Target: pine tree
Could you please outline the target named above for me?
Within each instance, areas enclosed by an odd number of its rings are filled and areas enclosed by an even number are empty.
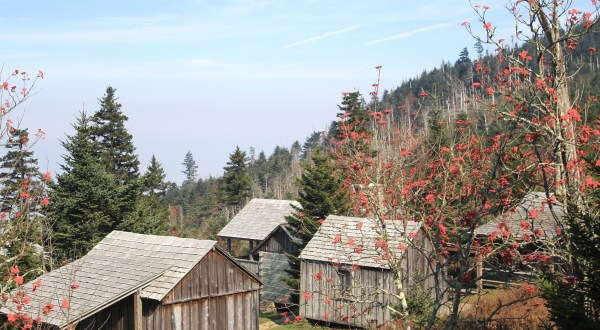
[[[287,254],[290,269],[287,276],[282,279],[292,288],[292,301],[298,304],[298,299],[300,272],[300,263],[298,255],[317,231],[320,225],[320,221],[332,214],[337,215],[346,215],[350,203],[348,193],[342,186],[342,180],[334,175],[334,168],[328,157],[322,154],[318,147],[313,154],[312,164],[304,165],[304,172],[298,182],[301,188],[298,200],[300,207],[292,206],[294,210],[292,215],[286,217],[292,234],[297,240],[293,243],[299,252],[293,255]]]
[[[142,182],[145,195],[154,196],[161,198],[164,196],[169,185],[165,181],[166,175],[162,166],[157,160],[153,154],[146,172],[142,177]]]
[[[370,126],[371,122],[371,117],[370,117],[359,92],[353,92],[343,96],[342,104],[339,107],[340,112],[336,115],[341,119],[332,123],[328,135],[331,137],[339,139],[344,137],[348,129],[359,134],[371,132]],[[346,125],[346,129],[342,127]]]
[[[600,242],[600,189],[595,189],[585,199],[585,203],[578,205],[569,205],[567,217],[566,233],[571,241],[572,265],[577,265],[576,272],[565,278],[561,272],[546,274],[543,293],[546,303],[557,326],[562,329],[598,329],[600,325],[600,254],[599,248]],[[592,159],[587,158],[594,180],[600,179],[600,165]]]
[[[39,174],[38,161],[33,156],[33,151],[29,150],[27,144],[29,137],[27,129],[22,129],[12,128],[9,132],[9,136],[6,146],[7,152],[0,160],[0,168],[3,170],[0,173],[0,190],[1,204],[0,209],[2,212],[13,213],[20,211],[16,208],[20,198],[19,194],[23,191],[22,187],[26,179],[29,182],[27,191],[32,191],[35,187],[34,182]]]
[[[196,183],[198,179],[198,174],[197,169],[198,167],[195,161],[191,152],[192,151],[187,151],[186,155],[182,164],[186,168],[182,172],[186,177],[186,178],[182,184],[182,186],[184,185]]]
[[[59,174],[56,179],[57,183],[50,192],[51,203],[48,214],[53,226],[53,256],[58,260],[70,259],[84,255],[119,223],[120,198],[123,192],[122,188],[114,174],[108,172],[105,166],[97,162],[96,155],[98,148],[98,143],[92,139],[92,130],[89,119],[83,111],[73,126],[76,134],[67,137],[67,140],[61,143],[67,153],[63,158],[64,162],[61,166],[63,173]]]
[[[225,172],[222,178],[222,187],[224,200],[227,205],[242,208],[251,196],[251,179],[248,173],[246,154],[237,146],[234,152],[230,155],[230,159],[226,167],[224,167]]]
[[[121,112],[121,103],[118,103],[115,95],[116,89],[107,86],[105,95],[99,100],[100,104],[100,109],[91,117],[92,139],[98,143],[99,150],[97,152],[98,160],[105,165],[109,173],[113,173],[120,180],[127,182],[137,180],[139,176],[138,169],[139,163],[132,140],[132,136],[128,132],[124,124],[129,118]]]
[[[41,208],[38,202],[42,197],[44,190],[41,183],[37,162],[28,146],[29,135],[27,129],[19,129],[10,127],[8,131],[8,139],[5,146],[7,150],[5,155],[0,160],[0,211],[2,215],[0,245],[4,251],[3,260],[10,260],[10,264],[18,267],[24,273],[28,274],[27,279],[35,277],[43,271],[43,254],[44,228],[40,214]]]
[[[116,219],[111,229],[117,229],[145,233],[164,232],[164,227],[159,219],[164,210],[160,203],[143,198],[143,182],[138,171],[139,163],[132,140],[132,137],[125,128],[125,121],[129,118],[123,114],[115,94],[116,90],[109,86],[104,96],[100,100],[100,108],[91,118],[91,129],[93,141],[97,143],[98,149],[95,154],[99,163],[103,165],[109,174],[113,175],[117,182],[120,191],[115,202],[115,214],[110,217]],[[155,231],[151,228],[154,224],[158,225]]]

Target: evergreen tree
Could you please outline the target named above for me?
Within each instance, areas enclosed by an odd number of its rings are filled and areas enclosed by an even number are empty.
[[[353,92],[343,96],[342,104],[339,107],[340,113],[336,114],[340,120],[332,123],[329,132],[329,137],[340,138],[344,138],[347,129],[360,134],[371,132],[370,126],[371,122],[371,118],[368,113],[361,95],[359,92]],[[346,130],[341,126],[347,126]]]
[[[224,195],[223,197],[226,204],[230,206],[234,206],[239,208],[243,207],[250,197],[251,195],[251,179],[247,170],[247,163],[246,154],[237,146],[234,152],[230,155],[230,159],[226,167],[224,167],[225,172],[222,178],[222,187]]]
[[[21,192],[27,193],[35,190],[37,177],[39,174],[38,161],[33,156],[33,152],[28,148],[27,144],[29,137],[27,129],[22,129],[12,128],[9,132],[9,137],[5,147],[7,149],[6,153],[0,160],[0,190],[0,194],[1,200],[0,211],[12,214],[19,211],[18,206]],[[24,190],[22,189],[24,184],[28,187]],[[29,183],[25,184],[26,179]]]
[[[302,146],[302,159],[305,160],[309,160],[314,149],[321,145],[322,141],[321,137],[321,133],[317,132],[312,132],[306,139],[303,145]]]
[[[19,267],[22,273],[27,273],[27,280],[35,277],[43,271],[43,250],[44,228],[42,224],[38,202],[42,198],[43,188],[39,176],[39,170],[37,166],[37,162],[28,146],[29,135],[26,129],[19,129],[10,127],[8,133],[8,138],[5,146],[7,150],[5,154],[0,160],[0,211],[2,215],[0,245],[4,251],[3,260],[11,260],[10,264]]]
[[[100,104],[100,109],[91,117],[92,139],[98,143],[97,157],[99,161],[104,164],[108,172],[113,174],[120,180],[127,183],[138,179],[139,175],[138,171],[139,163],[135,150],[131,136],[125,127],[125,123],[129,118],[121,112],[121,103],[118,103],[115,95],[116,89],[107,86],[105,95],[99,100]]]
[[[329,215],[346,215],[350,203],[348,193],[342,186],[342,180],[334,175],[334,167],[327,156],[323,155],[318,148],[313,154],[312,164],[304,165],[304,172],[298,182],[301,188],[298,200],[300,207],[292,206],[294,210],[292,215],[286,217],[292,235],[297,239],[294,244],[298,251],[295,255],[287,254],[290,267],[288,275],[282,279],[292,288],[292,301],[298,304],[298,298],[300,274],[300,263],[298,255],[317,231],[320,225],[319,220],[325,219]]]
[[[473,74],[472,66],[472,62],[469,56],[469,53],[466,47],[459,53],[459,58],[455,64],[455,67],[457,71],[459,79],[463,81],[468,87],[471,82]]]
[[[565,278],[562,273],[552,273],[546,274],[546,281],[542,282],[544,286],[543,295],[546,300],[553,319],[557,326],[562,329],[598,329],[600,325],[600,249],[600,207],[600,189],[594,189],[581,205],[570,204],[568,208],[566,231],[571,241],[571,252],[574,259],[571,263],[577,266],[574,273]],[[600,164],[588,158],[594,180],[600,179]]]
[[[142,180],[144,192],[145,195],[156,196],[160,198],[164,196],[168,187],[168,183],[165,180],[166,175],[162,166],[156,159],[156,158],[153,154],[151,160],[146,172],[142,177]]]
[[[188,151],[185,156],[184,161],[182,164],[186,168],[182,172],[186,177],[186,178],[182,184],[182,186],[189,184],[191,184],[197,182],[198,178],[197,168],[198,168],[191,152],[192,151]]]
[[[113,174],[108,172],[104,165],[97,162],[96,155],[98,148],[98,143],[92,139],[92,130],[89,119],[83,111],[73,126],[76,134],[67,137],[67,140],[61,143],[67,153],[63,158],[64,162],[61,166],[63,173],[59,174],[56,179],[57,183],[50,192],[52,202],[48,213],[53,229],[53,236],[54,257],[58,260],[74,258],[84,255],[99,241],[114,228],[119,221],[117,217],[120,204],[119,200],[122,193],[122,187],[118,182]]]
[[[122,222],[115,229],[142,234],[163,235],[167,234],[169,227],[168,219],[169,215],[166,207],[162,205],[157,195],[144,196],[139,197],[132,212],[126,214]]]

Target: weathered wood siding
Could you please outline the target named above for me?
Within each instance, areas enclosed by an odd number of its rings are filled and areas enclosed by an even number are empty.
[[[278,229],[271,235],[270,235],[266,241],[260,243],[260,246],[258,247],[258,251],[278,253],[285,253],[296,254],[296,249],[294,245],[293,245],[291,237],[279,226]]]
[[[180,281],[165,297],[160,304],[147,300],[143,300],[143,308],[144,328],[149,329],[258,329],[260,283],[242,270],[229,259],[213,250]]]
[[[394,294],[398,292],[394,282],[393,276],[389,270],[363,267],[350,272],[353,278],[352,284],[346,295],[341,293],[340,279],[339,275],[340,267],[324,262],[301,260],[300,314],[308,319],[319,320],[368,328],[374,327],[390,320],[390,312],[385,306],[390,305],[398,305],[399,301],[392,295],[385,292]],[[309,299],[303,294],[307,292],[311,294]]]
[[[168,330],[189,330],[197,329],[210,330],[215,329],[240,330],[258,330],[259,291],[250,291],[235,294],[210,297],[184,302],[161,305],[157,302],[145,300],[143,304],[143,328],[147,330],[157,329]]]
[[[280,253],[264,252],[260,251],[260,277],[263,282],[262,296],[262,300],[274,302],[280,302],[282,299],[290,297],[290,287],[281,278],[289,274],[285,271],[290,269],[288,259],[285,255]]]
[[[435,281],[433,275],[432,276],[433,271],[430,265],[428,256],[432,253],[433,249],[431,241],[425,238],[422,230],[420,230],[417,236],[413,239],[410,247],[406,252],[403,271],[404,279],[404,285],[409,286],[416,284],[420,285],[424,289],[433,288],[435,285]],[[420,282],[414,283],[418,276]]]
[[[244,267],[248,270],[254,274],[259,275],[259,262],[250,260],[236,258],[235,260]]]
[[[77,324],[76,329],[87,330],[123,330],[134,329],[133,304],[133,296],[129,296],[90,316]]]

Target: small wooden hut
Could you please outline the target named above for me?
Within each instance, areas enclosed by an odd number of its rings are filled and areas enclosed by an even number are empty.
[[[39,280],[40,286],[28,295],[31,300],[22,311],[13,310],[8,303],[1,310],[3,314],[26,313],[34,318],[41,317],[44,327],[50,329],[220,329],[258,329],[260,281],[256,276],[245,269],[226,253],[216,246],[216,241],[202,240],[164,236],[144,235],[117,231],[113,231],[82,258],[46,274],[24,286],[29,289]],[[64,300],[68,301],[69,308],[64,308]]]
[[[383,324],[393,319],[388,306],[399,306],[397,280],[405,286],[420,285],[425,288],[433,286],[433,280],[429,277],[430,271],[429,263],[418,249],[431,249],[431,244],[424,238],[420,223],[410,221],[406,223],[399,221],[383,221],[386,225],[386,234],[382,233],[373,219],[330,215],[301,253],[300,314],[308,319],[341,324],[357,327],[372,328]],[[400,271],[395,274],[388,261],[392,260]],[[417,273],[426,279],[415,282]]]
[[[531,192],[526,195],[514,209],[499,216],[476,229],[475,233],[482,241],[492,241],[502,245],[503,235],[511,235],[508,239],[509,243],[518,242],[520,253],[526,255],[545,250],[547,244],[555,240],[564,225],[565,217],[564,207],[551,195],[550,199],[555,201],[551,203],[544,192]],[[486,260],[479,258],[476,267],[477,276],[483,279],[478,282],[478,287],[488,286],[495,287],[508,282],[517,282],[533,276],[529,265],[520,264],[517,270],[507,265],[499,265],[502,261],[494,260],[493,255]],[[549,267],[555,267],[550,262]],[[502,269],[507,271],[500,271]]]
[[[232,241],[236,240],[248,242],[249,248],[247,255],[237,255],[237,260],[249,269],[256,272],[264,283],[262,294],[262,300],[278,302],[290,296],[289,286],[282,281],[282,277],[287,275],[286,270],[289,269],[288,260],[284,253],[294,254],[296,250],[293,243],[294,239],[286,227],[287,223],[285,217],[292,214],[293,210],[292,205],[299,206],[297,202],[289,200],[252,199],[217,235],[226,242],[228,252],[232,253]]]

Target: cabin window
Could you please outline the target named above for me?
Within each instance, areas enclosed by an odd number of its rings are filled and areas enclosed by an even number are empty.
[[[346,295],[350,293],[351,288],[352,284],[352,275],[350,271],[346,269],[340,269],[338,273],[339,277],[340,288],[340,292],[342,295]]]

